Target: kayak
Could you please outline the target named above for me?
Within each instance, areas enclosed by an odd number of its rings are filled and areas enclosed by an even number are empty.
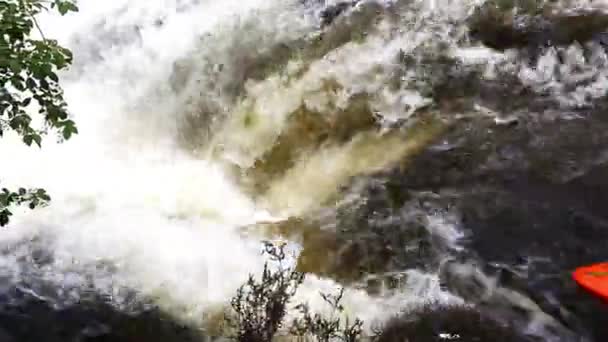
[[[572,275],[575,281],[584,289],[594,295],[608,302],[608,262],[605,262],[577,268]]]

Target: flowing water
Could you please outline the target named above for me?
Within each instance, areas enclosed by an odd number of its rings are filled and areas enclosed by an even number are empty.
[[[608,192],[605,176],[608,141],[605,94],[608,89],[608,56],[605,49],[608,1],[359,0],[354,2],[311,0],[80,0],[80,13],[62,17],[41,17],[45,35],[56,38],[75,53],[74,66],[60,77],[80,134],[64,143],[48,139],[41,150],[23,146],[14,135],[0,140],[0,157],[12,163],[1,166],[2,185],[46,188],[53,197],[51,206],[33,211],[18,208],[10,226],[0,234],[0,338],[17,341],[181,341],[202,339],[218,329],[215,319],[250,273],[259,274],[266,260],[261,251],[262,239],[286,240],[294,253],[291,262],[307,275],[294,301],[310,303],[313,310],[327,310],[318,293],[346,286],[344,303],[348,316],[364,319],[366,332],[395,315],[434,303],[438,320],[447,304],[468,304],[531,341],[605,341],[608,308],[576,289],[568,273],[578,265],[608,259],[608,217],[604,208]],[[443,334],[418,340],[431,342],[450,335]]]

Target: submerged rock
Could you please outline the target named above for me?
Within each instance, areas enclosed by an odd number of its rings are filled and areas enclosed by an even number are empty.
[[[496,1],[487,2],[477,8],[469,21],[469,27],[472,37],[478,39],[485,45],[498,50],[503,50],[513,48],[526,48],[553,45],[566,45],[575,42],[582,43],[599,38],[598,34],[608,29],[608,14],[598,11],[565,12],[556,9],[549,3],[541,1]]]
[[[518,332],[515,327],[493,319],[474,308],[462,306],[427,305],[421,308],[404,313],[386,323],[378,337],[377,342],[404,342],[408,341],[425,342],[461,341],[468,342],[531,342],[535,340]]]

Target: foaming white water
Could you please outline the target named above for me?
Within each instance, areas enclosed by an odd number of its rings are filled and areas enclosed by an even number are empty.
[[[596,43],[590,43],[584,47],[576,43],[564,48],[550,48],[540,57],[536,65],[521,67],[519,76],[525,84],[533,87],[539,92],[545,92],[551,94],[565,107],[571,107],[586,106],[605,95],[608,78],[608,57],[602,46]],[[585,48],[590,52],[585,56]]]
[[[361,93],[374,94],[372,108],[388,122],[406,118],[430,101],[414,89],[415,74],[406,74],[402,87],[395,90],[387,86],[399,52],[409,52],[437,37],[451,41],[439,25],[422,30],[400,30],[386,21],[361,42],[350,42],[304,68],[292,61],[293,74],[273,75],[261,81],[247,81],[242,101],[224,91],[240,78],[248,50],[253,56],[269,52],[264,48],[303,37],[317,25],[298,10],[297,1],[268,0],[212,1],[80,0],[81,13],[62,18],[50,17],[41,22],[47,35],[56,37],[74,50],[76,60],[72,72],[62,75],[66,96],[81,133],[62,145],[47,139],[42,150],[24,147],[13,135],[0,141],[0,154],[12,163],[2,166],[2,185],[45,187],[53,197],[52,206],[32,212],[18,210],[7,233],[0,235],[0,244],[13,247],[12,252],[1,260],[0,269],[17,281],[49,283],[60,291],[59,300],[77,300],[79,289],[91,287],[121,305],[128,302],[122,288],[132,289],[178,317],[197,321],[230,298],[249,273],[258,273],[264,261],[259,249],[259,241],[241,235],[240,227],[273,218],[239,190],[216,161],[196,159],[177,145],[178,117],[205,104],[222,114],[232,115],[221,128],[217,143],[226,145],[224,158],[244,157],[247,165],[272,145],[290,114],[302,103],[313,110],[327,111],[330,106],[345,107],[350,96]],[[294,179],[279,179],[270,195],[280,209],[294,199],[297,214],[309,210],[323,193],[308,190],[308,185],[315,180],[318,164],[331,163],[328,188],[371,168],[362,162],[356,169],[348,149],[326,150],[300,169],[287,174]],[[370,322],[391,314],[405,306],[430,299],[447,300],[448,295],[439,289],[437,276],[411,272],[405,294],[376,298],[352,288],[345,295],[346,312]],[[297,297],[321,308],[319,289],[334,289],[335,282],[308,276]],[[168,81],[174,70],[174,63],[186,59],[191,66],[182,89],[176,92]],[[250,111],[261,118],[252,130],[241,129],[239,113]],[[51,259],[39,265],[31,257],[36,247],[50,251]],[[342,87],[335,93],[328,93],[324,87],[328,76]],[[465,8],[452,1],[449,7],[451,15],[464,16]],[[372,160],[374,169],[386,164]],[[28,243],[37,238],[41,243]]]
[[[213,162],[194,159],[180,151],[175,144],[174,98],[161,81],[167,79],[174,62],[188,53],[203,32],[213,32],[218,23],[273,4],[267,1],[180,2],[172,1],[80,1],[80,14],[59,18],[47,17],[42,23],[47,35],[57,37],[74,51],[75,70],[62,76],[66,96],[79,127],[80,135],[63,144],[56,144],[50,136],[40,150],[24,147],[15,136],[7,136],[0,144],[0,155],[12,163],[2,166],[2,185],[45,187],[53,197],[52,206],[32,212],[18,209],[9,230],[0,236],[0,243],[5,247],[16,246],[2,261],[3,274],[12,277],[15,282],[49,283],[59,289],[84,289],[90,286],[121,304],[120,288],[133,289],[143,297],[153,298],[164,308],[180,316],[201,320],[203,312],[211,307],[224,304],[251,271],[256,274],[263,262],[258,241],[244,239],[239,235],[238,227],[269,217],[256,209],[253,202],[242,194]],[[36,247],[48,250],[52,257],[43,265],[20,263],[24,258],[28,260]],[[115,41],[134,26],[138,26],[138,37],[128,41]],[[100,265],[110,265],[112,272],[100,272]],[[45,242],[42,246],[28,243],[36,238]],[[159,16],[164,22],[163,26],[156,23]]]
[[[364,328],[369,331],[379,324],[393,317],[400,312],[433,302],[456,304],[463,304],[462,300],[441,289],[439,279],[437,275],[423,273],[416,270],[409,270],[403,273],[403,281],[400,292],[393,292],[382,296],[372,297],[365,290],[353,289],[346,289],[341,302],[345,309],[340,317],[344,319],[348,318],[351,322],[355,317],[364,321]],[[338,293],[340,286],[331,280],[308,276],[295,297],[294,302],[305,302],[309,304],[313,311],[321,313],[327,316],[335,314],[330,306],[319,296],[319,292],[327,294],[334,294]]]
[[[233,20],[244,20],[274,6],[284,9],[285,1],[250,0],[246,1],[92,1],[80,1],[81,13],[62,18],[47,17],[42,22],[46,35],[56,37],[74,51],[75,59],[74,70],[61,76],[68,100],[81,134],[60,145],[49,136],[41,150],[24,147],[15,135],[4,138],[0,144],[0,155],[11,163],[2,166],[2,184],[7,186],[45,187],[53,197],[52,206],[31,212],[17,208],[9,230],[0,235],[0,244],[10,250],[0,261],[1,272],[15,283],[29,283],[36,294],[59,305],[77,301],[82,292],[89,289],[108,297],[117,305],[130,305],[124,289],[134,290],[141,298],[150,299],[179,318],[200,321],[204,313],[226,303],[249,273],[258,273],[264,261],[258,241],[240,235],[240,226],[271,219],[269,214],[261,210],[232,183],[220,166],[209,160],[198,160],[180,150],[176,143],[178,109],[183,109],[182,99],[174,93],[167,82],[175,62],[191,53],[203,34],[222,36],[223,23]],[[362,291],[349,290],[347,297],[357,315],[367,311],[373,317],[389,299],[374,300]],[[307,299],[317,298],[319,284],[310,278],[299,295]],[[51,256],[41,262],[33,256],[40,249]],[[55,289],[49,292],[35,287],[43,283]]]

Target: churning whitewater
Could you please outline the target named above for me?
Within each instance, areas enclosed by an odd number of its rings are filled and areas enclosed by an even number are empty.
[[[84,292],[91,290],[108,296],[115,305],[128,309],[133,291],[139,299],[150,299],[173,315],[200,323],[206,313],[224,306],[249,273],[259,273],[264,262],[259,236],[247,237],[241,232],[244,226],[281,219],[280,210],[270,210],[247,195],[227,173],[221,159],[234,157],[230,150],[243,150],[245,157],[254,158],[269,145],[280,131],[289,112],[297,107],[308,87],[316,87],[324,71],[310,71],[308,78],[290,88],[276,83],[273,76],[239,104],[218,89],[222,82],[237,82],[238,59],[257,54],[279,42],[299,39],[315,30],[314,8],[306,8],[294,1],[82,1],[78,15],[64,18],[44,18],[44,30],[75,52],[75,66],[62,77],[69,107],[78,121],[80,134],[71,141],[59,144],[48,141],[42,150],[27,149],[16,136],[4,139],[0,148],[2,156],[15,162],[3,167],[3,184],[45,187],[53,196],[53,205],[32,213],[22,212],[16,215],[12,227],[0,236],[7,252],[1,260],[3,273],[11,284],[42,284],[32,290],[36,295],[59,306],[77,303]],[[216,106],[224,111],[213,115],[231,114],[215,139],[226,141],[228,152],[208,157],[203,153],[196,154],[180,145],[180,120],[197,106]],[[353,290],[348,292],[347,301],[352,313],[364,318],[389,314],[383,306],[391,304],[395,313],[405,302],[424,298],[381,299]],[[269,118],[259,118],[261,127],[247,130],[234,123],[246,102],[254,101]],[[198,79],[180,82],[178,92],[171,88],[175,64],[186,59]],[[311,275],[299,295],[314,301],[319,289],[338,285]],[[294,188],[312,193],[284,194],[305,202],[314,201],[315,192],[326,192],[334,184],[322,184],[315,190]],[[442,295],[431,275],[421,280],[432,286],[427,290],[417,289],[417,294],[430,297]],[[222,76],[220,70],[222,62],[229,76]],[[201,149],[214,148],[222,143],[216,145],[200,145]],[[313,179],[293,180],[310,183]],[[348,163],[339,158],[336,163]]]
[[[173,319],[198,329],[207,329],[250,274],[259,274],[267,258],[261,252],[264,239],[288,241],[291,261],[307,273],[294,301],[310,303],[313,310],[327,310],[319,294],[345,285],[345,315],[364,319],[366,331],[403,311],[429,303],[478,305],[526,333],[548,341],[593,341],[593,337],[581,335],[578,310],[561,303],[541,280],[527,287],[505,283],[495,269],[514,278],[535,271],[544,249],[517,245],[504,250],[531,254],[513,257],[531,261],[522,268],[493,250],[501,236],[483,235],[505,222],[491,220],[493,209],[470,209],[507,203],[493,194],[496,188],[537,167],[551,170],[550,182],[566,184],[606,161],[603,139],[583,133],[576,126],[607,93],[608,61],[602,40],[593,36],[587,42],[565,41],[559,46],[541,45],[525,31],[568,36],[550,26],[565,13],[600,13],[608,5],[601,1],[551,1],[546,23],[534,21],[541,14],[487,14],[484,1],[402,0],[319,1],[313,0],[81,0],[79,13],[64,17],[46,16],[40,22],[45,34],[74,51],[74,66],[60,77],[80,134],[64,143],[48,138],[41,149],[28,148],[14,135],[0,140],[0,156],[12,162],[1,167],[2,186],[44,187],[53,197],[50,206],[32,211],[18,208],[10,227],[0,234],[2,297],[17,288],[59,310],[101,295],[116,311],[136,313],[147,305],[157,307]],[[496,48],[488,24],[499,26],[508,20],[526,43]],[[577,150],[555,136],[560,119],[588,144]],[[549,217],[531,209],[511,209],[529,217]],[[515,182],[508,187],[526,192],[537,186]],[[446,153],[463,149],[468,159],[451,159]],[[522,228],[523,239],[534,240],[534,233]],[[484,183],[492,174],[502,181]],[[548,196],[539,184],[538,196]],[[463,188],[481,182],[477,189]],[[606,254],[598,247],[596,257]]]

